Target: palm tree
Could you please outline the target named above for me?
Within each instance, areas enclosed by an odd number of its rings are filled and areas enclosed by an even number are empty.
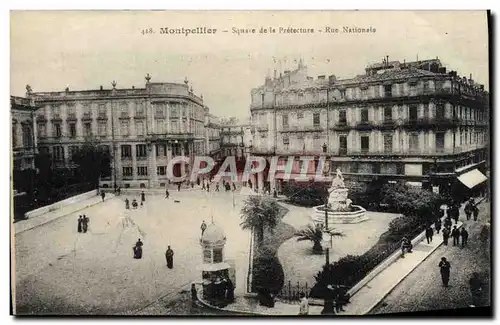
[[[242,221],[240,225],[243,229],[248,229],[250,230],[255,229],[257,234],[257,240],[258,246],[261,246],[264,239],[264,229],[266,228],[271,230],[275,228],[278,224],[280,212],[280,207],[276,201],[262,196],[250,196],[245,201],[241,213],[241,217]]]
[[[303,241],[308,240],[313,242],[313,246],[312,250],[314,254],[322,254],[323,250],[321,243],[323,239],[324,227],[322,224],[314,224],[316,225],[308,224],[307,227],[296,232],[295,235],[297,237],[297,241]],[[329,232],[332,237],[342,237],[346,236],[343,233],[334,231],[331,228]]]

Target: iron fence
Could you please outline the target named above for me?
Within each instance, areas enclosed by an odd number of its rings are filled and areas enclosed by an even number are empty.
[[[303,283],[297,282],[296,284],[292,284],[290,280],[284,285],[280,291],[276,296],[276,299],[289,303],[296,303],[296,304],[300,303],[300,294],[303,293],[307,297],[309,297],[309,292],[311,288],[307,283]]]

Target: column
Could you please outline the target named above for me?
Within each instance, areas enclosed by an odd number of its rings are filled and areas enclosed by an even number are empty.
[[[151,143],[150,145],[151,147],[149,151],[148,149],[148,173],[150,181],[149,183],[150,187],[151,188],[152,188],[156,187],[157,183],[157,179],[156,148],[156,143]]]
[[[122,178],[122,173],[123,167],[122,169],[121,150],[121,146],[113,142],[114,162],[114,168],[116,168],[116,170],[112,173],[113,187],[115,182],[117,183],[117,186],[121,186]]]
[[[137,180],[137,165],[136,148],[136,144],[132,144],[131,146],[132,162],[133,173],[132,174],[133,176],[133,180]]]
[[[185,162],[182,162],[181,165],[181,175],[184,175],[186,172],[186,166]],[[185,144],[187,143],[183,142],[181,144],[181,156],[184,157],[185,157]]]

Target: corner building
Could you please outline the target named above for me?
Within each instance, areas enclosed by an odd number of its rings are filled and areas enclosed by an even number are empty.
[[[251,110],[253,126],[253,154],[268,157],[278,155],[282,164],[291,156],[295,158],[292,170],[292,179],[303,168],[298,156],[312,156],[315,160],[306,167],[311,178],[318,167],[318,159],[322,156],[326,158],[330,172],[339,167],[349,181],[364,183],[377,179],[406,182],[438,191],[451,191],[464,185],[471,190],[485,181],[489,128],[489,94],[470,77],[461,77],[454,71],[447,72],[439,59],[410,62],[389,61],[386,57],[382,62],[366,67],[364,74],[351,79],[337,79],[335,75],[312,78],[307,75],[307,67],[300,61],[297,69],[272,77],[267,76],[263,85],[251,91]],[[268,184],[272,189],[281,185],[283,173],[277,172],[275,181]],[[259,189],[266,185],[267,169],[258,179]]]
[[[101,178],[101,187],[146,188],[165,187],[169,182],[167,178],[167,166],[170,160],[177,156],[184,156],[189,158],[190,163],[174,165],[173,175],[179,176],[191,169],[194,156],[208,153],[207,143],[205,126],[209,109],[203,104],[203,96],[195,95],[187,79],[182,83],[164,83],[150,82],[151,77],[147,74],[145,88],[118,89],[116,81],[112,81],[112,89],[105,89],[101,86],[98,90],[71,91],[67,88],[61,92],[27,92],[27,97],[34,100],[39,108],[36,113],[36,122],[39,151],[45,151],[52,155],[55,167],[66,168],[74,167],[71,160],[72,154],[79,146],[89,142],[95,143],[111,153],[112,158],[112,176]]]

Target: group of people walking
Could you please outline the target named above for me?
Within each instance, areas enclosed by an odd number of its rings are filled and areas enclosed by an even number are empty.
[[[145,195],[144,191],[142,191],[140,196],[141,196],[140,206],[143,206],[145,201]],[[136,199],[134,197],[131,204],[133,209],[137,209],[138,205],[139,205]],[[127,210],[130,209],[130,202],[128,198],[126,198],[125,201],[125,207]]]
[[[88,231],[89,219],[86,215],[80,215],[78,219],[77,231],[80,233],[82,232],[85,233]]]

